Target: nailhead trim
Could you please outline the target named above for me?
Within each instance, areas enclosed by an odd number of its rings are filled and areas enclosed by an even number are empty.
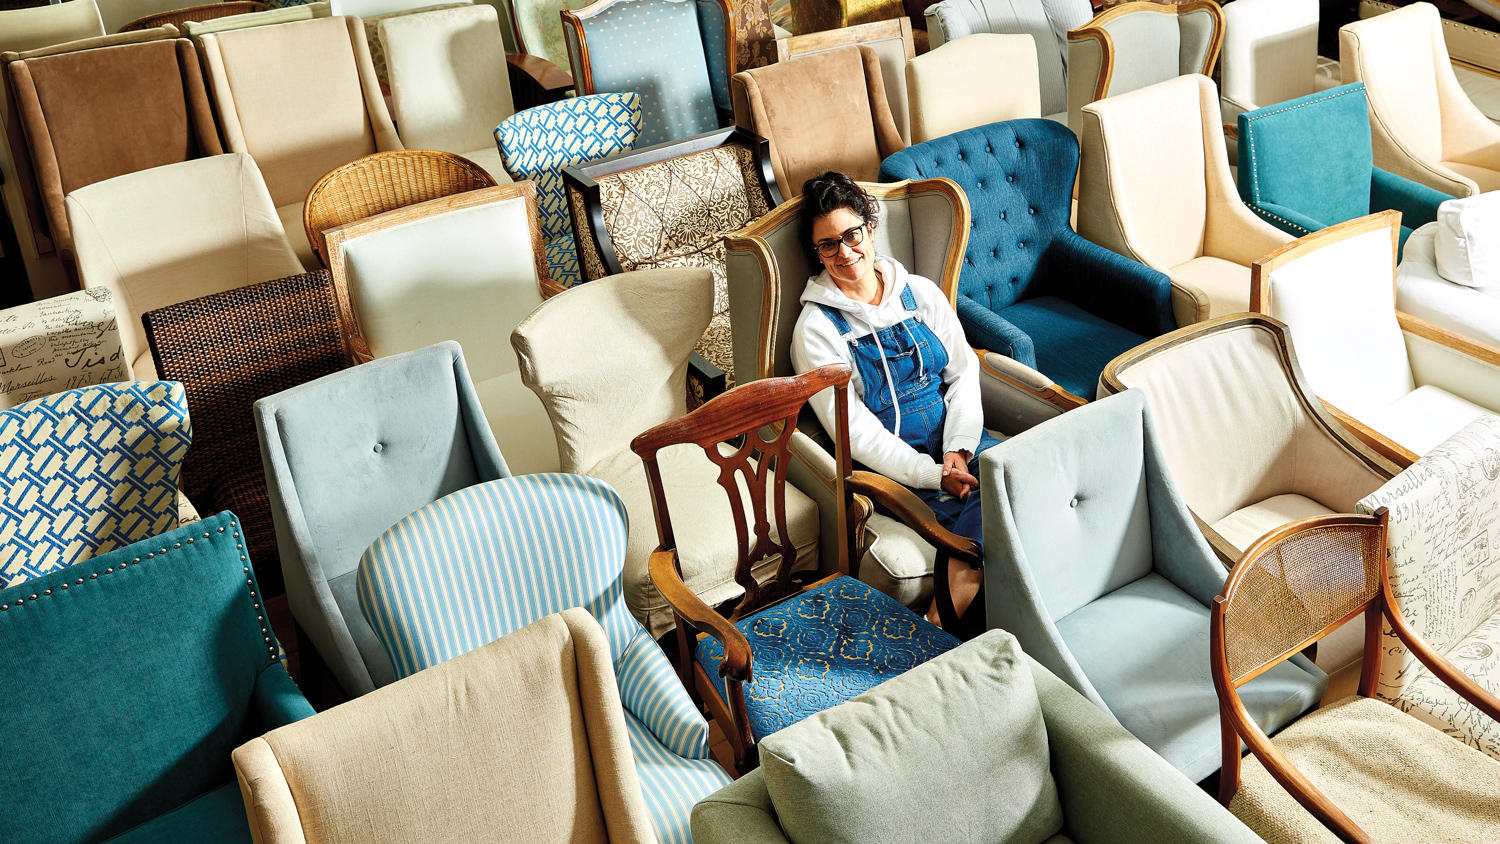
[[[1353,90],[1336,90],[1328,92],[1317,98],[1294,106],[1288,106],[1251,117],[1246,118],[1248,131],[1250,123],[1260,119],[1355,93]],[[1256,165],[1256,154],[1253,133],[1247,131],[1247,135],[1239,141],[1248,145],[1252,164],[1251,168],[1252,196],[1253,201],[1258,203],[1260,199],[1259,190],[1258,169]],[[1296,225],[1288,222],[1288,225]]]

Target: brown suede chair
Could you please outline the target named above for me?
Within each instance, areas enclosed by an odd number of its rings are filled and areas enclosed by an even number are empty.
[[[843,172],[860,181],[876,182],[882,159],[906,147],[894,121],[883,83],[878,53],[861,44],[736,73],[731,82],[736,124],[769,140],[771,162],[783,196],[789,198],[800,195],[805,181],[830,170]]]

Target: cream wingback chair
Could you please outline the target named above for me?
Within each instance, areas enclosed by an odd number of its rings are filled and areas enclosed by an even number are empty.
[[[1340,61],[1344,82],[1364,81],[1369,99],[1375,166],[1458,197],[1500,189],[1500,130],[1467,97],[1454,74],[1437,9],[1428,3],[1416,3],[1398,10],[1345,25],[1340,30]]]
[[[304,202],[313,185],[331,169],[373,152],[403,149],[390,118],[374,74],[362,23],[355,17],[330,17],[202,35],[200,44],[227,149],[255,156],[288,237],[307,272],[322,268],[301,226]]]
[[[967,129],[1002,121],[1042,117],[1036,41],[1031,36],[978,33],[942,45],[908,62],[904,68],[911,113],[911,142],[920,143]],[[975,79],[996,80],[995,84],[973,85]]]
[[[1077,230],[1089,240],[1168,274],[1173,282],[1173,309],[1179,326],[1247,310],[1251,263],[1293,239],[1256,216],[1242,202],[1228,167],[1217,92],[1211,79],[1193,73],[1084,106],[1080,122],[1081,152]]]
[[[1224,15],[1214,0],[1199,0],[1170,4],[1136,0],[1107,8],[1086,25],[1068,32],[1067,82],[1069,124],[1077,130],[1081,108],[1094,101],[1132,91],[1185,74],[1212,74],[1224,33]]]
[[[303,268],[289,242],[255,160],[242,152],[201,158],[119,176],[74,190],[64,201],[73,233],[80,279],[85,288],[107,287],[112,295],[129,376],[142,381],[157,377],[141,321],[143,313],[203,296],[301,273]]]

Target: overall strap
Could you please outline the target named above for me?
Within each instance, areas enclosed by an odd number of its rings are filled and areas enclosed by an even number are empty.
[[[840,311],[820,303],[816,304],[833,324],[840,337],[846,336],[852,331],[851,327]]]
[[[917,309],[915,299],[909,284],[904,286],[901,295],[901,302],[908,312],[913,312]]]

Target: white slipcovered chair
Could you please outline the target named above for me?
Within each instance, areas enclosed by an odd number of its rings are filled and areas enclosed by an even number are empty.
[[[1192,73],[1084,106],[1079,127],[1081,146],[1077,231],[1089,240],[1166,273],[1172,278],[1174,312],[1179,326],[1247,310],[1251,262],[1293,239],[1258,217],[1243,204],[1229,170],[1217,92],[1210,78]]]
[[[905,76],[910,107],[911,143],[920,143],[970,128],[1018,118],[1042,117],[1036,42],[1031,36],[977,33],[940,46],[905,63]],[[975,79],[994,80],[993,84],[973,85]]]
[[[1250,310],[1277,318],[1289,326],[1300,366],[1317,395],[1337,417],[1376,450],[1404,467],[1480,416],[1500,410],[1500,352],[1467,340],[1433,324],[1398,311],[1394,302],[1400,212],[1386,211],[1332,226],[1296,241],[1254,263]]]
[[[1500,349],[1500,192],[1459,199],[1448,200],[1439,206],[1437,220],[1417,228],[1407,240],[1397,272],[1396,301],[1398,310],[1486,345]]]
[[[1318,56],[1319,3],[1315,0],[1234,0],[1223,6],[1224,36],[1220,59],[1222,119],[1225,124],[1235,125],[1238,114],[1315,93],[1341,84],[1338,62]]]

